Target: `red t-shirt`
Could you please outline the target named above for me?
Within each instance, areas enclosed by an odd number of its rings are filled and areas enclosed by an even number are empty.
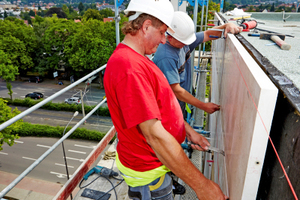
[[[183,116],[178,102],[167,80],[159,68],[149,59],[139,54],[124,44],[120,43],[108,61],[104,76],[104,84],[108,105],[113,123],[117,131],[117,135],[119,140],[117,147],[119,159],[124,166],[137,171],[147,171],[158,167],[162,165],[152,149],[148,144],[146,140],[138,126],[142,122],[152,119],[156,119],[161,120],[163,127],[180,143],[184,142],[185,134],[185,130]]]

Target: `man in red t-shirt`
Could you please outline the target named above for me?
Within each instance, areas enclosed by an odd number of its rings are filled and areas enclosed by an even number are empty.
[[[159,44],[166,42],[165,33],[171,23],[174,11],[171,3],[167,0],[131,0],[125,13],[129,16],[129,20],[121,30],[125,35],[124,40],[119,44],[107,63],[104,79],[104,83],[108,107],[110,111],[111,117],[118,134],[117,156],[116,163],[122,175],[129,187],[129,197],[133,199],[149,200],[153,198],[168,199],[173,199],[172,192],[172,180],[167,172],[171,171],[189,185],[196,193],[199,199],[225,199],[224,195],[217,184],[207,179],[203,175],[189,160],[180,146],[186,136],[192,142],[198,144],[207,150],[209,143],[205,138],[196,132],[184,121],[179,104],[167,80],[159,68],[146,56],[155,52]],[[198,146],[192,145],[194,149],[203,150]]]

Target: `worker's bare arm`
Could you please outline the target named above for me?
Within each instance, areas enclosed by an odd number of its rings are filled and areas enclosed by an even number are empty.
[[[225,197],[218,185],[204,177],[202,173],[192,164],[185,154],[179,143],[175,139],[172,135],[165,130],[160,121],[156,119],[152,119],[139,124],[139,126],[148,143],[155,152],[160,161],[166,166],[175,174],[192,188],[196,193],[199,199],[212,200],[224,200]]]
[[[191,146],[194,149],[202,151],[206,151],[208,150],[208,146],[210,146],[210,144],[206,138],[200,134],[198,133],[185,121],[185,125],[186,135],[187,139],[193,143]],[[198,144],[199,145],[194,145],[194,144]]]
[[[226,24],[219,26],[214,27],[213,29],[224,29],[224,34],[225,38],[227,37],[227,33],[237,34],[241,32],[243,28],[236,25],[237,24],[230,23],[226,23]],[[205,31],[204,32],[204,38],[203,42],[204,42],[217,39],[218,38],[212,38],[208,36],[212,35],[216,36],[221,37],[222,32],[221,31],[207,30]]]
[[[170,85],[176,97],[181,101],[185,102],[194,106],[198,108],[203,110],[208,113],[211,114],[220,109],[220,106],[216,104],[212,103],[205,103],[201,101],[196,98],[183,88],[181,87],[179,83],[175,83]]]

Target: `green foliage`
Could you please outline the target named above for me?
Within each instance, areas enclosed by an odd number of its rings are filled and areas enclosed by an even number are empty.
[[[100,10],[99,12],[102,16],[103,15],[104,18],[113,17],[115,16],[114,12],[109,8],[105,8],[107,9]]]
[[[65,47],[64,42],[70,37],[74,34],[75,34],[78,29],[77,27],[81,25],[79,24],[78,24],[73,21],[62,19],[58,19],[54,21],[53,21],[47,29],[46,29],[42,39],[42,41],[44,49],[43,56],[45,53],[46,57],[43,58],[46,60],[46,66],[44,66],[43,70],[47,71],[56,70],[61,67],[57,64],[60,62],[68,62],[67,57],[65,57],[63,53]]]
[[[10,95],[12,99],[12,93],[13,93],[11,85],[8,81],[15,81],[15,76],[19,74],[18,72],[19,68],[24,68],[33,66],[32,55],[36,47],[36,38],[32,29],[32,28],[27,26],[20,20],[9,17],[5,20],[0,20],[0,76],[6,81],[7,87],[9,91],[9,95]]]
[[[83,23],[75,23],[72,19],[77,19],[81,17],[73,10],[71,6],[62,5],[64,9],[60,9],[68,13],[69,20],[59,19],[55,13],[50,17],[41,17],[38,13],[45,11],[39,10],[38,12],[34,19],[31,19],[28,12],[22,12],[21,17],[27,20],[32,26],[27,26],[23,21],[10,16],[5,20],[0,21],[0,40],[1,68],[10,73],[8,81],[14,80],[15,75],[26,73],[27,71],[52,74],[51,73],[61,67],[60,63],[63,63],[67,73],[75,73],[80,71],[81,76],[86,74],[102,65],[106,63],[116,46],[115,22],[102,22],[103,17],[115,16],[111,9],[105,9],[100,12],[96,10],[90,9],[85,13]],[[120,26],[128,19],[121,14]],[[120,30],[120,39],[122,40],[124,37]],[[93,5],[88,6],[93,8]]]
[[[28,14],[31,16],[35,16],[35,12],[32,10],[30,10]]]
[[[19,129],[22,124],[22,120],[18,120],[18,121],[12,124],[4,129],[0,131],[0,150],[4,149],[2,147],[3,143],[7,143],[10,147],[11,146],[14,144],[14,139],[18,139],[20,137],[16,134],[12,132],[15,130],[19,130]],[[1,99],[0,100],[0,124],[4,123],[5,122],[14,117],[20,113],[16,107],[13,112],[9,106],[8,107],[5,100]]]
[[[234,10],[235,7],[236,9],[236,5],[232,4],[230,4],[230,3],[226,1],[224,5],[224,9],[223,7],[224,11],[229,11]]]
[[[23,20],[27,20],[28,22],[28,24],[32,24],[32,21],[30,16],[28,12],[21,12],[20,16]]]
[[[9,81],[6,81],[7,88],[9,92],[7,93],[9,94],[11,99],[12,99],[13,90],[12,92],[12,86]]]
[[[64,127],[57,126],[55,127],[47,125],[32,124],[25,122],[19,127],[21,128],[12,131],[13,134],[17,134],[22,137],[23,136],[44,137],[52,137],[61,138],[63,135]],[[78,128],[67,138],[72,139],[80,139],[89,140],[100,141],[105,135],[106,134],[96,131],[94,131],[81,128]],[[66,133],[73,127],[68,127],[65,132]]]
[[[80,2],[78,6],[78,9],[80,13],[83,11],[84,11],[84,6],[82,2]]]
[[[67,5],[64,4],[62,7],[62,10],[65,11],[63,12],[67,14],[67,17],[70,13],[69,12],[69,7],[68,9]]]
[[[79,71],[83,69],[87,72],[93,70],[106,63],[115,48],[115,30],[114,23],[105,23],[98,20],[91,19],[86,21],[80,30],[73,36],[68,38],[65,43],[65,48],[64,52],[69,59],[69,63],[75,71]]]
[[[94,19],[102,21],[103,20],[103,16],[100,14],[98,10],[93,9],[89,9],[84,13],[83,18],[84,21],[88,21],[90,19]]]
[[[220,5],[215,3],[216,2],[210,1],[209,0],[208,8],[209,12],[207,16],[206,15],[207,19],[205,17],[204,20],[206,21],[214,19],[214,12],[212,11],[219,11],[220,9]],[[202,7],[199,7],[198,10],[200,11],[197,16],[197,24],[201,25],[201,19],[202,11]],[[210,51],[211,47],[211,41],[209,41],[205,43],[205,51]],[[197,27],[197,32],[201,31],[200,30],[200,27]],[[204,6],[204,10],[206,14],[206,6]],[[204,31],[206,30],[204,26],[202,29],[202,31]],[[193,15],[191,17],[193,20]],[[203,24],[205,24],[204,22]],[[197,47],[196,49],[198,49]]]
[[[43,109],[61,111],[68,111],[73,112],[77,111],[81,113],[82,113],[82,107],[81,105],[61,103],[52,103],[51,101],[40,107]],[[6,100],[8,104],[16,106],[31,107],[42,101],[42,99],[38,100],[34,100],[30,98],[27,98],[23,99],[13,99],[15,100],[8,99],[4,99]],[[107,107],[101,107],[94,113],[94,115],[107,116],[111,116]],[[95,106],[90,106],[84,105],[84,107],[85,113],[89,113]]]
[[[61,9],[63,8],[53,7],[49,9],[45,15],[45,16],[50,17],[52,17],[55,13],[57,17],[60,18],[67,18],[67,14]]]
[[[13,21],[7,20],[3,20],[5,21],[0,21],[0,50],[2,50],[8,55],[12,62],[12,64],[20,68],[33,67],[32,57],[32,53],[36,50],[36,38],[32,29],[32,28],[24,24],[22,21],[18,20]]]
[[[270,8],[270,12],[274,12],[275,10],[275,6],[273,2],[271,9]]]
[[[11,59],[9,58],[9,54],[5,53],[4,51],[0,49],[0,78],[1,76],[4,80],[11,81],[15,80],[15,75],[19,74],[18,73],[18,69],[15,65],[11,64],[13,63]],[[0,39],[0,41],[0,46],[2,43]]]

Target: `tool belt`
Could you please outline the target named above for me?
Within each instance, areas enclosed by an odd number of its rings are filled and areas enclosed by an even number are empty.
[[[163,194],[169,194],[172,189],[172,184],[163,189],[158,191],[150,191],[151,195],[152,200],[153,199],[158,198],[163,196]],[[130,190],[130,185],[128,191],[128,196],[131,198],[136,198],[140,200],[142,199],[142,194],[139,192],[135,192]]]

